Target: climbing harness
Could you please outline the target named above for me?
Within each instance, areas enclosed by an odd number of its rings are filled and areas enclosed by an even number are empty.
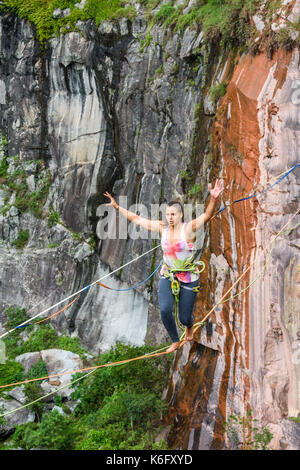
[[[178,309],[179,311],[179,297],[181,288],[192,291],[196,293],[200,292],[200,286],[190,287],[184,285],[175,275],[182,272],[189,272],[192,274],[198,274],[202,273],[205,268],[205,263],[202,261],[194,261],[193,256],[183,260],[174,260],[172,268],[168,266],[165,262],[163,264],[166,268],[163,274],[164,277],[170,280],[172,293],[174,297],[175,301],[174,312],[176,324],[179,329],[184,330],[184,328],[181,324],[179,320]],[[202,267],[200,270],[200,265]]]

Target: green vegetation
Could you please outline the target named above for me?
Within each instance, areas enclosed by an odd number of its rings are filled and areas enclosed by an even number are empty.
[[[30,379],[41,377],[48,375],[48,373],[44,362],[41,357],[28,371],[26,375],[27,378]]]
[[[210,96],[214,104],[218,104],[217,103],[221,97],[222,97],[225,95],[228,83],[226,82],[222,82],[217,85],[211,88],[210,91]]]
[[[48,220],[47,224],[49,228],[53,227],[55,224],[60,223],[61,223],[60,219],[59,214],[57,211],[51,210],[49,213],[47,218]]]
[[[273,435],[267,427],[261,429],[257,426],[258,420],[252,417],[252,410],[249,410],[245,416],[240,416],[230,415],[228,421],[224,423],[227,435],[233,448],[241,450],[268,450],[268,444],[272,441]]]
[[[15,431],[9,439],[11,443],[0,448],[20,447],[27,450],[34,448],[44,448],[54,450],[114,450],[167,449],[167,444],[163,441],[156,443],[155,438],[162,426],[162,417],[168,406],[160,399],[164,387],[172,358],[165,356],[148,360],[136,361],[116,367],[109,367],[96,371],[83,380],[74,385],[74,391],[71,396],[71,400],[78,400],[78,404],[73,414],[69,411],[62,398],[58,397],[55,403],[63,408],[66,414],[62,415],[56,410],[47,413],[44,409],[44,404],[41,400],[33,405],[39,416],[38,422],[24,424],[16,427]],[[105,364],[111,362],[115,362],[140,356],[152,351],[156,346],[133,347],[118,343],[113,349],[97,358],[95,365]],[[34,383],[26,384],[26,396],[32,400],[41,396],[38,384]],[[31,373],[43,373],[41,362]],[[12,379],[20,371],[13,369],[9,378]],[[83,374],[75,374],[72,378],[79,378]]]
[[[300,423],[300,416],[298,417],[288,417],[287,419],[291,420],[289,421],[293,421],[299,423]]]
[[[181,30],[189,26],[194,27],[201,24],[206,40],[213,40],[220,41],[222,45],[228,44],[233,46],[245,44],[251,32],[250,19],[250,15],[254,13],[261,2],[257,0],[199,0],[191,9],[188,13],[182,14],[183,6],[178,6],[177,8],[173,7],[171,2],[162,5],[160,9],[155,16],[155,21],[171,27],[176,31]]]
[[[194,184],[188,192],[188,197],[196,196],[201,194],[202,196],[203,192],[203,188],[204,190],[203,184]]]
[[[6,310],[6,325],[5,325],[7,330],[13,329],[13,328],[26,321],[28,318],[26,314],[25,309],[18,307],[8,307]]]
[[[143,52],[145,48],[149,47],[153,38],[152,37],[150,34],[150,31],[152,27],[152,25],[148,28],[145,39],[141,39],[140,42],[140,50],[141,54]]]
[[[31,382],[24,385],[24,391],[26,398],[26,405],[40,398],[45,394],[40,384],[41,381],[37,381],[35,382]],[[28,406],[30,410],[36,413],[37,421],[41,421],[45,407],[45,403],[41,400]],[[36,370],[37,375],[34,377],[25,377],[28,378],[35,378],[49,375],[46,369],[42,373],[38,375],[38,370]]]
[[[5,190],[6,194],[4,205],[1,209],[1,214],[5,216],[13,205],[22,213],[30,212],[37,218],[42,219],[47,218],[47,226],[50,228],[58,223],[69,229],[61,220],[58,212],[50,205],[48,213],[43,209],[49,194],[51,183],[51,175],[50,170],[46,169],[44,161],[36,160],[22,162],[18,156],[3,156],[0,160],[0,187]],[[26,178],[26,165],[35,163],[35,183],[36,191],[29,190]],[[26,230],[20,232],[17,238],[12,244],[20,249],[24,248],[29,238],[29,232]],[[92,234],[87,242],[95,250],[97,243],[96,234]],[[85,241],[84,237],[79,233],[72,232],[72,238],[78,241]],[[47,248],[54,248],[59,245],[56,243],[50,243]],[[2,136],[2,143],[4,138]]]
[[[175,7],[172,5],[172,1],[162,5],[159,10],[155,15],[155,21],[160,23],[164,23],[165,27],[166,26],[170,25],[178,20],[183,8],[183,6]]]
[[[163,75],[164,72],[163,65],[159,66],[155,71],[155,75]]]
[[[67,350],[80,355],[84,360],[86,355],[86,351],[81,347],[80,343],[79,338],[72,338],[68,336],[59,336],[57,332],[49,325],[40,325],[38,329],[31,334],[28,340],[24,342],[20,345],[14,351],[17,355],[22,354],[28,352],[40,351],[44,349],[49,349],[56,348],[60,349]]]
[[[53,450],[68,450],[72,449],[74,439],[76,434],[76,430],[70,426],[70,418],[60,414],[56,409],[47,414],[43,414],[40,423],[31,423],[18,427],[18,429],[13,436],[13,442],[17,445],[28,450],[35,447],[46,448]]]
[[[12,242],[12,243],[16,248],[21,249],[25,247],[29,239],[29,230],[24,230],[26,231],[21,230],[18,235],[17,239]]]
[[[76,232],[72,232],[72,238],[75,240],[79,241],[83,241],[82,235],[81,234]]]
[[[48,197],[51,181],[51,175],[49,171],[45,171],[45,176],[40,180],[36,191],[30,192],[26,180],[26,174],[22,162],[16,157],[3,157],[0,161],[0,175],[2,187],[5,188],[8,194],[4,208],[2,208],[2,214],[6,214],[10,207],[8,203],[9,199],[12,194],[15,194],[15,200],[13,205],[22,212],[30,211],[36,218],[41,218],[43,214],[43,207]],[[8,174],[9,162],[13,160],[14,162],[14,169]],[[37,160],[38,168],[43,168],[43,162]]]
[[[184,170],[179,172],[179,176],[183,179],[187,181],[191,181],[192,180],[192,176],[190,174],[188,170]]]
[[[185,5],[174,6],[174,2],[170,1],[159,6],[161,0],[141,0],[137,2],[144,6],[149,26],[145,37],[140,40],[141,52],[150,44],[152,39],[150,32],[154,24],[158,23],[167,28],[171,35],[173,31],[183,31],[186,27],[203,29],[205,42],[212,41],[219,44],[223,47],[245,48],[255,53],[260,47],[255,40],[257,36],[257,31],[250,19],[260,7],[260,14],[267,25],[263,37],[266,46],[273,49],[282,43],[283,47],[289,47],[296,42],[292,40],[288,31],[273,32],[269,25],[276,20],[276,15],[282,4],[281,0],[276,1],[270,0],[265,1],[261,0],[197,0],[188,13],[183,13]],[[75,26],[78,21],[94,20],[97,26],[104,20],[108,21],[124,17],[132,19],[137,15],[136,9],[124,0],[87,0],[82,10],[75,5],[81,0],[2,0],[0,7],[0,11],[13,12],[20,17],[28,20],[35,25],[37,37],[41,44],[45,44],[50,38],[79,29]],[[299,30],[299,21],[294,24],[289,24],[287,28],[295,31]],[[64,12],[64,16],[60,14],[53,18],[53,12],[58,9]]]
[[[205,162],[207,167],[209,167],[213,162],[213,154],[214,153],[210,152],[206,155],[206,162]]]
[[[172,31],[181,31],[188,27],[197,29],[200,27],[204,34],[204,38],[205,42],[214,42],[222,47],[230,47],[234,49],[248,50],[254,53],[259,50],[259,43],[256,41],[258,32],[250,18],[260,9],[259,13],[266,26],[261,38],[267,50],[270,49],[274,50],[279,46],[290,48],[298,42],[291,38],[292,31],[299,31],[299,20],[294,23],[288,22],[287,28],[282,29],[277,32],[272,31],[271,24],[279,18],[279,11],[282,6],[282,1],[266,0],[198,0],[193,6],[188,13],[183,13],[184,5],[180,5],[175,7],[171,1],[162,5],[156,13],[151,14],[152,2],[143,2],[148,9],[148,14],[149,18]]]
[[[94,233],[87,241],[87,242],[92,249],[95,250],[96,250],[98,240],[96,235]]]
[[[49,349],[56,348],[70,351],[81,356],[84,360],[86,356],[86,351],[81,346],[78,338],[71,338],[68,336],[59,336],[57,332],[50,325],[43,324],[35,328],[33,325],[26,325],[26,331],[30,334],[28,339],[25,342],[22,338],[23,327],[19,328],[3,339],[6,348],[6,352],[8,359],[13,359],[17,356],[24,353],[40,351],[44,349]],[[4,328],[8,331],[8,330],[12,329],[28,320],[25,310],[18,307],[10,307],[6,309],[6,316],[7,320]]]
[[[59,243],[56,242],[52,242],[48,244],[47,248],[52,249],[53,249],[59,246]]]
[[[0,161],[0,176],[1,180],[3,178],[5,179],[7,175],[7,170],[9,166],[6,158],[2,158]]]
[[[61,32],[64,33],[76,29],[76,22],[80,20],[82,21],[94,19],[98,26],[101,21],[126,16],[132,19],[136,14],[135,9],[129,6],[125,7],[126,2],[119,0],[87,0],[82,10],[74,5],[81,0],[3,0],[0,7],[0,11],[2,10],[16,13],[21,18],[27,19],[35,25],[38,39],[43,44],[52,37],[57,35]],[[70,13],[64,17],[53,18],[53,12],[58,8],[61,10],[70,9]]]
[[[294,42],[292,38],[292,28],[288,27],[284,28],[281,28],[277,33],[277,39],[280,46],[287,50],[291,50],[293,48]]]
[[[23,366],[19,363],[12,360],[7,360],[4,364],[0,364],[0,385],[4,385],[21,381],[23,380]],[[8,387],[4,390],[6,391],[10,390],[14,387]],[[0,392],[0,397],[3,393],[4,389],[1,389]]]

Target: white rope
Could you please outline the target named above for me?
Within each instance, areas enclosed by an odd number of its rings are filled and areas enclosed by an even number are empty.
[[[86,290],[95,284],[110,276],[123,268],[136,261],[142,257],[158,248],[161,244],[159,244],[153,248],[134,259],[128,262],[122,266],[107,274],[78,291],[66,298],[60,301],[54,305],[46,309],[34,316],[30,318],[16,327],[15,327],[1,335],[0,338],[1,339],[17,329],[18,328],[28,323],[47,312],[53,308],[55,308],[64,302],[65,302]]]

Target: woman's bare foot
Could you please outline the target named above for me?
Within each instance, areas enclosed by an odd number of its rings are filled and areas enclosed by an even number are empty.
[[[189,327],[186,327],[186,330],[184,339],[188,341],[192,341],[193,339],[193,326]]]
[[[167,353],[172,352],[178,349],[178,348],[180,344],[180,342],[174,342],[166,351]]]

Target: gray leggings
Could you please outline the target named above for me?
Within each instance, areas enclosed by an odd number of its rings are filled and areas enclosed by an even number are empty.
[[[159,281],[158,298],[161,314],[162,321],[167,331],[173,342],[178,342],[179,340],[176,323],[173,312],[174,303],[175,299],[172,293],[171,286],[171,282],[168,278],[161,277]],[[195,292],[181,288],[179,296],[179,303],[178,314],[180,323],[187,327],[192,327],[194,319],[192,314],[195,300],[197,294]],[[184,286],[190,287],[194,287],[198,286],[199,280],[189,283],[184,283]]]

